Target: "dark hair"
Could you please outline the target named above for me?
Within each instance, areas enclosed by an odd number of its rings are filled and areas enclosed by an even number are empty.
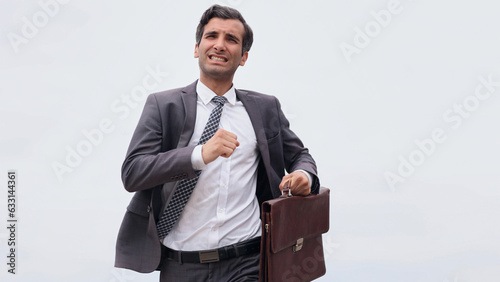
[[[253,32],[249,25],[246,22],[240,12],[235,9],[225,6],[221,6],[216,4],[207,9],[203,14],[198,25],[196,33],[196,41],[199,46],[202,36],[204,32],[204,28],[207,23],[213,18],[230,19],[235,19],[240,21],[244,26],[245,33],[244,34],[242,44],[242,54],[250,50],[253,42]]]

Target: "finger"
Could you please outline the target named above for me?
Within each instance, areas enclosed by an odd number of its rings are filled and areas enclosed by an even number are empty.
[[[222,129],[218,129],[218,131],[213,135],[216,136],[220,136],[226,138],[228,138],[237,139],[237,135],[229,131]]]
[[[227,158],[231,156],[234,152],[236,148],[236,145],[230,144],[227,146],[225,146],[221,148],[220,152],[220,156]]]
[[[216,133],[218,135],[214,135],[214,140],[218,140],[218,139],[230,142],[234,144],[237,148],[240,144],[239,141],[237,139],[237,135],[228,131],[222,129],[218,129],[220,130]]]
[[[221,140],[224,146],[226,146],[230,147],[234,146],[235,148],[239,146],[239,141],[237,139],[230,137],[225,137],[222,139]]]
[[[302,185],[295,187],[295,188],[292,193],[295,193],[295,195],[308,195],[310,192],[310,190],[307,184],[302,184]]]
[[[310,187],[308,181],[298,180],[297,178],[295,189],[291,192],[295,191],[295,195],[300,195],[305,196],[310,194]]]
[[[289,174],[287,175],[285,175],[282,179],[281,184],[280,182],[279,188],[282,192],[283,191],[285,183],[288,182],[290,182],[292,176]],[[291,185],[291,183],[288,184]]]
[[[307,177],[303,172],[298,171],[291,174],[293,175],[291,185],[292,194],[297,195],[306,195],[310,194],[310,192],[309,181]]]

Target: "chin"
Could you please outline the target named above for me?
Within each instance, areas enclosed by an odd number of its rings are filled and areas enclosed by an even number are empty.
[[[231,70],[223,69],[225,70],[215,69],[211,69],[203,68],[202,70],[204,74],[208,77],[210,77],[217,80],[223,80],[232,79],[233,76],[235,71]]]

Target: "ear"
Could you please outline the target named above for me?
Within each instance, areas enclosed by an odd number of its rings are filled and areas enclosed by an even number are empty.
[[[195,43],[194,58],[199,58],[198,47],[197,43],[196,45]]]
[[[239,64],[240,66],[244,66],[246,61],[248,58],[248,51],[246,51],[243,55],[241,59]]]

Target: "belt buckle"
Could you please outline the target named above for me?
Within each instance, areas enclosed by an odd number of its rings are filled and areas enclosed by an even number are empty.
[[[219,253],[217,249],[213,250],[203,251],[199,251],[199,255],[200,263],[209,263],[216,262],[220,261],[219,257]]]

